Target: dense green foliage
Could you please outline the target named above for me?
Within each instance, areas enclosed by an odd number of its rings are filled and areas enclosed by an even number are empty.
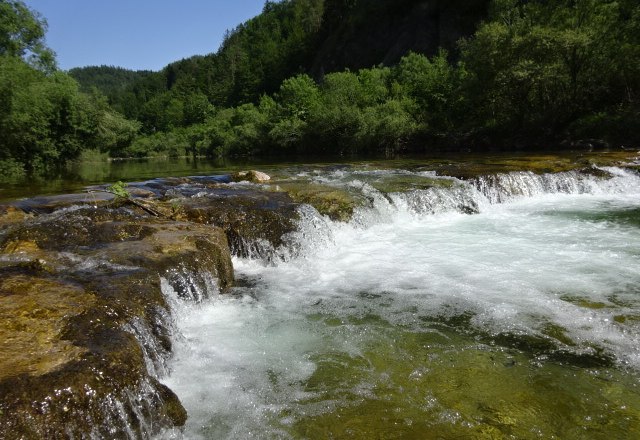
[[[71,76],[81,85],[81,91],[91,93],[95,87],[110,100],[119,99],[121,95],[135,83],[155,74],[155,72],[149,71],[134,71],[119,67],[102,65],[104,66],[94,66],[70,69],[67,73]]]
[[[261,94],[274,92],[283,80],[299,71],[307,64],[315,47],[313,43],[322,20],[323,0],[296,0],[278,3],[267,1],[262,14],[229,31],[217,53],[204,56],[197,56],[172,63],[159,72],[131,72],[103,67],[93,67],[74,69],[70,72],[85,88],[95,87],[108,96],[111,106],[129,118],[139,120],[145,133],[152,134],[202,122],[212,111],[210,104],[219,107],[233,106],[257,100]]]
[[[455,58],[457,54],[457,41],[472,34],[481,20],[486,17],[490,0],[325,0],[325,11],[321,30],[317,39],[318,43],[310,73],[316,77],[318,73],[338,71],[346,69],[358,70],[380,64],[395,65],[407,53],[414,52],[432,56],[438,53],[440,49],[446,50]]]
[[[248,103],[215,111],[201,123],[164,133],[138,138],[129,150],[131,154],[158,154],[163,151],[173,154],[188,151],[193,154],[209,156],[300,153],[305,154],[338,154],[368,151],[384,151],[391,152],[403,150],[425,133],[444,135],[452,125],[445,113],[455,111],[457,104],[446,96],[459,88],[458,71],[447,63],[447,55],[443,52],[430,60],[423,55],[411,54],[403,58],[399,66],[364,69],[357,72],[346,71],[326,74],[320,84],[304,73],[284,81],[273,96],[263,95],[256,104]]]
[[[188,153],[200,155],[309,154],[420,150],[441,146],[509,147],[578,144],[581,139],[597,138],[597,143],[619,144],[638,141],[640,131],[638,95],[640,88],[640,7],[633,0],[558,0],[551,1],[493,0],[488,17],[477,26],[475,33],[459,40],[456,46],[446,42],[465,33],[450,23],[457,20],[475,23],[485,15],[487,1],[457,2],[403,0],[394,2],[366,0],[292,0],[279,3],[267,2],[263,14],[231,31],[218,53],[174,63],[156,75],[136,82],[129,88],[125,115],[140,120],[147,135],[137,139],[123,154],[138,156]],[[407,53],[391,66],[327,72],[323,68],[347,64],[336,60],[357,49],[362,55],[354,57],[353,66],[371,57],[378,63],[390,58],[385,46],[371,42],[372,25],[384,33],[393,24],[405,29],[394,37],[401,40],[407,27],[414,26],[418,35],[425,31],[409,17],[434,17],[436,42],[453,50],[430,54]]]
[[[47,27],[46,21],[38,14],[30,10],[23,2],[16,0],[1,0],[0,5],[0,56],[21,57],[40,70],[49,71],[55,70],[55,54],[43,43]]]
[[[631,1],[593,0],[578,2],[563,0],[548,2],[498,0],[493,3],[491,15],[470,38],[461,41],[459,61],[452,61],[445,51],[430,58],[414,53],[405,55],[396,66],[328,73],[317,82],[305,73],[284,80],[276,94],[262,96],[255,104],[247,103],[214,111],[200,123],[135,141],[132,153],[141,154],[169,149],[174,154],[183,150],[205,155],[302,153],[306,154],[417,150],[441,146],[545,146],[576,142],[586,138],[597,138],[599,143],[638,142],[640,127],[638,95],[640,91],[640,6]]]
[[[110,72],[105,68],[92,67],[72,70],[71,74],[86,88],[94,86],[107,95],[112,106],[127,117],[143,122],[143,132],[150,134],[190,125],[208,114],[183,115],[185,107],[194,99],[202,103],[205,97],[214,107],[225,108],[257,102],[261,95],[275,93],[285,79],[304,72],[319,81],[324,74],[346,69],[358,70],[380,64],[393,65],[410,50],[434,56],[440,46],[456,51],[455,41],[462,36],[471,35],[478,21],[485,15],[489,0],[289,0],[279,2],[267,1],[261,14],[228,32],[219,50],[213,54],[192,57],[171,64],[159,72],[151,74],[130,73],[133,83],[119,71],[114,71],[113,82],[106,77]],[[120,82],[124,87],[116,89],[111,84]]]
[[[55,69],[53,54],[44,44],[43,38],[46,24],[20,1],[0,0],[0,105],[0,180],[21,175],[28,171],[41,170],[61,165],[77,157],[84,149],[92,148],[115,152],[126,148],[139,129],[139,123],[125,119],[110,108],[105,98],[97,92],[87,94],[80,92],[77,82],[68,75]]]
[[[640,84],[640,4],[630,0],[567,0],[539,1],[495,0],[492,20],[480,27],[473,38],[462,43],[463,57],[469,76],[464,94],[469,102],[470,120],[478,130],[489,137],[513,141],[535,137],[541,140],[549,139],[585,137],[603,137],[613,141],[638,140]]]
[[[63,163],[91,147],[115,156],[194,155],[220,156],[239,155],[325,154],[416,151],[439,147],[502,147],[575,145],[586,139],[597,139],[586,143],[619,144],[640,142],[640,8],[635,0],[493,0],[454,1],[434,0],[292,0],[266,3],[262,14],[229,32],[217,53],[178,61],[159,72],[134,72],[106,66],[71,70],[70,74],[83,85],[81,89],[69,75],[56,71],[48,61],[51,52],[43,45],[45,22],[16,1],[0,0],[1,7],[14,12],[0,19],[0,173]],[[411,36],[420,41],[416,52],[405,50]],[[380,30],[380,42],[372,42],[373,28]]]

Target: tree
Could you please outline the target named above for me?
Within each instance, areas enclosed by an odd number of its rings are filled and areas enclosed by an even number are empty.
[[[611,0],[593,0],[575,1],[571,0],[535,1],[499,0],[494,2],[494,10],[490,21],[480,26],[474,37],[462,43],[462,59],[471,75],[467,92],[477,111],[475,119],[483,122],[484,127],[504,137],[530,136],[534,134],[549,138],[561,136],[577,120],[587,115],[606,110],[610,106],[620,102],[620,76],[634,69],[628,70],[629,62],[620,58],[620,47],[633,51],[632,35],[627,31],[629,19],[624,17],[619,2]]]
[[[4,55],[23,58],[36,68],[48,72],[55,70],[55,54],[45,45],[44,41],[47,25],[46,20],[36,12],[29,9],[21,0],[0,0],[0,55]]]
[[[406,94],[417,103],[417,114],[428,130],[434,134],[442,134],[451,131],[455,123],[452,118],[457,114],[460,101],[459,90],[461,83],[461,71],[449,63],[446,52],[442,51],[431,59],[423,55],[411,53],[402,58],[394,70],[396,80]]]
[[[200,92],[196,92],[188,95],[185,99],[183,110],[183,124],[186,126],[203,123],[207,118],[213,114],[214,108],[206,96]]]
[[[318,104],[320,93],[318,87],[311,77],[305,74],[301,74],[283,81],[276,96],[279,107],[284,115],[290,117],[297,117],[305,120],[311,109]]]

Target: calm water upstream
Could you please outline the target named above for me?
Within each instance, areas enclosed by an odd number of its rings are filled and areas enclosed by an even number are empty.
[[[612,167],[598,170],[609,177],[575,172],[544,174],[511,171],[464,180],[442,176],[425,167],[402,170],[370,167],[365,168],[299,168],[289,176],[345,190],[366,201],[349,223],[334,222],[303,205],[298,232],[288,237],[288,245],[273,251],[277,258],[235,258],[234,264],[239,284],[230,295],[217,296],[198,304],[173,299],[176,315],[175,354],[164,382],[178,394],[190,416],[184,432],[166,432],[162,438],[215,439],[640,439],[640,176],[634,172]]]

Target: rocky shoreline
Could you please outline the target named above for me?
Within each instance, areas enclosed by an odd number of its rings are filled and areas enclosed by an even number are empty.
[[[185,301],[200,301],[209,294],[223,291],[233,285],[232,252],[243,255],[250,251],[245,244],[264,241],[276,246],[285,232],[292,229],[296,205],[282,193],[224,189],[218,181],[167,180],[146,182],[131,189],[131,199],[119,199],[104,191],[91,196],[71,195],[28,200],[0,207],[0,438],[148,438],[164,429],[184,425],[187,415],[176,395],[159,381],[171,351],[172,315],[164,289],[169,288]],[[194,198],[194,190],[203,193]],[[179,193],[180,205],[175,202]]]

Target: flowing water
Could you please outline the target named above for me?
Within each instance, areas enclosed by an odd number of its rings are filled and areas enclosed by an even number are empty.
[[[210,439],[534,439],[640,439],[640,176],[633,171],[607,167],[589,175],[575,171],[540,175],[527,172],[513,172],[461,180],[427,171],[333,169],[305,170],[292,177],[346,190],[366,201],[348,223],[330,221],[308,206],[301,207],[299,228],[271,258],[234,258],[238,286],[231,292],[196,303],[173,298],[176,317],[175,354],[168,367],[171,372],[163,381],[178,394],[190,416],[184,431],[164,432],[163,438]],[[166,295],[176,296],[167,286]]]

